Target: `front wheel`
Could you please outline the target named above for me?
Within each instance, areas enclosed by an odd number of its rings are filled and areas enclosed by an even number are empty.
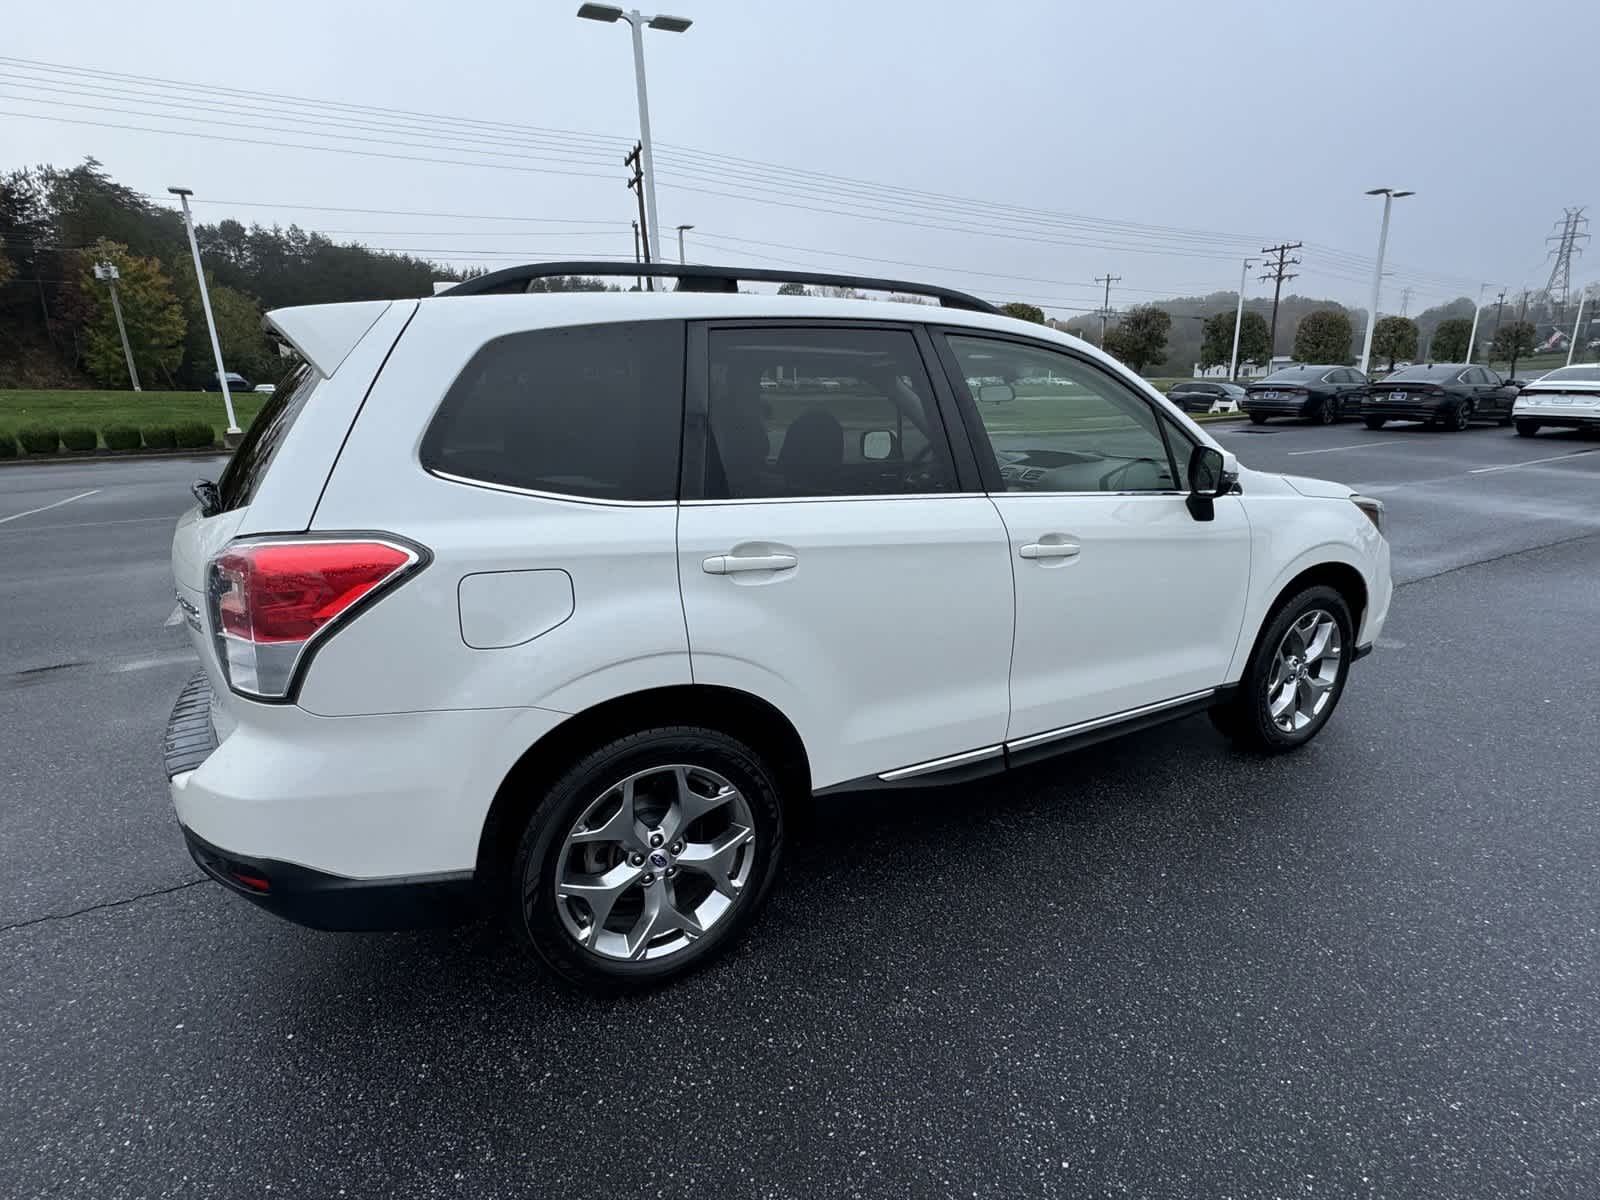
[[[1387,422],[1385,418],[1374,416],[1367,416],[1363,418],[1365,426],[1370,430],[1379,430],[1385,427]]]
[[[777,869],[785,835],[782,804],[775,773],[751,747],[717,730],[670,725],[619,738],[594,750],[567,770],[533,810],[514,859],[515,909],[531,945],[546,965],[567,981],[589,991],[607,993],[635,990],[665,982],[705,964],[739,937],[754,918]]]
[[[1212,713],[1216,726],[1239,744],[1273,753],[1295,749],[1314,737],[1332,715],[1346,683],[1354,634],[1350,612],[1340,593],[1320,584],[1293,596],[1275,610],[1264,627],[1233,699]]]
[[[1541,427],[1537,422],[1524,419],[1515,419],[1514,424],[1516,433],[1520,436],[1527,437],[1533,437],[1538,433]]]
[[[1251,412],[1248,417],[1253,424],[1260,425],[1266,423],[1268,417],[1264,414],[1256,412]]]

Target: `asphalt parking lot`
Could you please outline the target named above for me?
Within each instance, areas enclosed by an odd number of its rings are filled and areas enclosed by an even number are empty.
[[[1249,466],[1343,480],[1388,502],[1399,592],[1379,651],[1356,667],[1341,709],[1321,738],[1296,756],[1267,760],[1230,752],[1203,718],[1121,739],[982,786],[832,799],[799,835],[766,917],[736,954],[679,987],[626,1001],[599,1003],[554,990],[494,924],[425,934],[323,935],[280,923],[200,880],[170,819],[158,739],[193,659],[173,628],[166,548],[190,480],[216,464],[174,461],[0,468],[0,1196],[624,1196],[1593,1197],[1600,1171],[1600,728],[1595,716],[1595,631],[1600,628],[1600,439],[1560,435],[1228,424],[1213,430]]]

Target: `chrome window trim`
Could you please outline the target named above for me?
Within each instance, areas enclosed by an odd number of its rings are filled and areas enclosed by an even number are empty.
[[[603,499],[572,494],[525,488],[457,475],[447,472],[423,467],[425,473],[443,481],[500,492],[579,504],[624,508],[650,508],[671,507],[678,504],[677,499],[644,500]]]

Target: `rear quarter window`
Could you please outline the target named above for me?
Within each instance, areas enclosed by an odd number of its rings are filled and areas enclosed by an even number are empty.
[[[618,323],[520,332],[494,339],[480,348],[450,387],[423,438],[419,457],[427,470],[465,480],[604,501],[661,501],[677,497],[683,406],[683,324],[676,321]]]
[[[218,484],[221,513],[248,506],[258,489],[289,430],[309,401],[322,377],[307,364],[302,362],[285,377],[259,411],[224,470]]]

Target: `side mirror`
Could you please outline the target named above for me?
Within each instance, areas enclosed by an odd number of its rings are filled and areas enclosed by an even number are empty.
[[[1237,481],[1237,461],[1234,456],[1208,446],[1196,446],[1190,457],[1187,468],[1187,479],[1190,493],[1185,502],[1191,514],[1198,521],[1214,520],[1215,512],[1214,499],[1227,494]]]
[[[998,404],[1008,402],[1015,398],[1015,393],[1011,385],[1004,383],[1000,384],[988,384],[980,386],[977,398],[980,403]]]
[[[891,431],[873,430],[863,432],[860,436],[860,456],[865,461],[885,461],[895,457],[896,443],[895,435]]]
[[[202,518],[216,515],[221,509],[220,494],[216,484],[208,479],[195,480],[191,487],[191,493],[199,503]]]

